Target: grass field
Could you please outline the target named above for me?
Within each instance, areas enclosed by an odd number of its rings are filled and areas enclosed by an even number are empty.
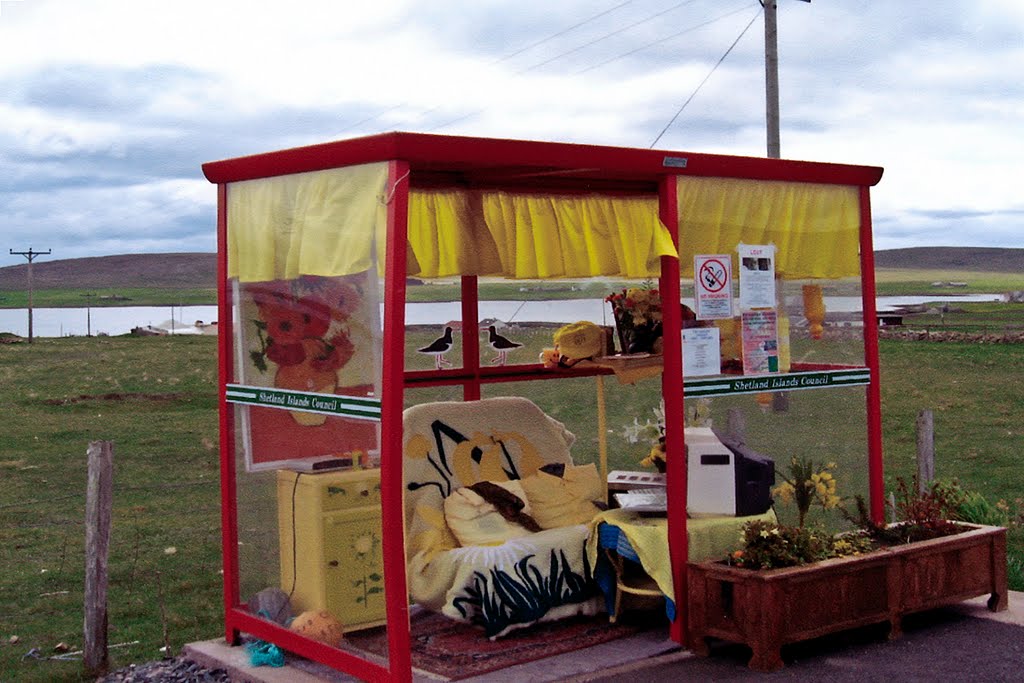
[[[876,273],[876,284],[879,295],[936,295],[936,299],[940,300],[951,295],[971,293],[1001,293],[1024,290],[1024,272],[1003,273],[976,271],[951,270],[895,269],[877,268]],[[965,286],[952,287],[948,286],[937,286],[932,283],[948,283],[950,282],[965,283]]]
[[[115,442],[115,495],[110,567],[110,644],[130,643],[111,650],[113,667],[159,658],[165,642],[176,652],[184,643],[218,636],[222,631],[215,340],[210,337],[36,339],[35,344],[0,345],[0,383],[5,389],[4,429],[0,433],[0,563],[0,681],[79,681],[81,662],[24,657],[35,647],[43,658],[55,655],[54,646],[63,641],[76,651],[82,643],[85,452],[91,439]],[[958,479],[1019,514],[1024,491],[1019,462],[1024,445],[1019,406],[1024,405],[1024,345],[935,344],[882,341],[884,428],[888,481],[914,473],[914,421],[919,409],[935,411],[938,476]],[[768,435],[786,420],[786,440],[819,448],[823,457],[851,460],[861,445],[839,445],[860,429],[859,417],[846,423],[837,416],[863,410],[863,389],[846,389],[835,392],[796,392],[786,415],[758,411],[751,396],[737,398],[749,412],[748,433]],[[578,452],[593,456],[597,443],[595,379],[493,385],[487,391],[528,395],[579,434]],[[634,414],[644,421],[657,401],[655,382],[623,386],[606,379],[612,466],[634,469],[643,449],[624,442],[620,431]],[[511,360],[528,363],[550,339],[550,330],[522,333],[528,345]],[[1017,569],[1014,588],[1024,590],[1019,558],[1024,557],[1024,539],[1018,526],[1010,537]],[[420,389],[410,393],[410,400],[458,396],[453,389]],[[410,354],[409,366],[429,367],[429,358]],[[855,474],[849,474],[847,494],[863,487]],[[726,403],[714,406],[718,421]],[[781,442],[765,449],[783,453]]]
[[[935,296],[936,301],[967,293],[1001,293],[1024,290],[1024,273],[998,273],[950,270],[876,269],[877,294],[881,296],[912,295]],[[165,305],[212,305],[216,303],[216,287],[212,286],[188,289],[153,287],[82,289],[35,289],[33,299],[34,307],[82,307],[88,304],[95,306],[138,305],[156,306]],[[482,278],[480,285],[481,299],[517,300],[601,298],[628,284],[624,282],[595,280],[575,281],[491,281]],[[410,302],[458,300],[458,279],[429,282],[408,288],[407,297]],[[0,308],[22,308],[27,306],[27,292],[19,290],[0,291]],[[844,281],[833,286],[837,294],[854,294],[858,291],[853,281]],[[935,287],[933,282],[966,282],[964,287]]]
[[[203,287],[190,289],[166,288],[101,288],[85,290],[77,289],[33,289],[33,306],[41,308],[50,307],[80,307],[192,305],[216,305],[216,287]],[[26,291],[0,291],[0,308],[27,308],[28,295]]]

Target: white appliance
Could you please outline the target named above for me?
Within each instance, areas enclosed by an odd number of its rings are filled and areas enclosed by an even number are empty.
[[[733,516],[737,515],[736,484],[736,466],[734,453],[721,442],[710,428],[685,428],[685,440],[688,462],[687,479],[687,511],[689,515],[722,515]]]

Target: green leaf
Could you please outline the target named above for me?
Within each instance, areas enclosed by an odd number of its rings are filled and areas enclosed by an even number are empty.
[[[369,580],[375,581],[379,581],[383,578],[381,574],[376,573],[373,573],[368,576]]]
[[[372,587],[367,590],[368,595],[369,594],[378,594],[383,592],[383,588],[379,587]]]
[[[267,367],[263,353],[259,351],[250,351],[250,357],[254,366],[262,373],[267,371]]]

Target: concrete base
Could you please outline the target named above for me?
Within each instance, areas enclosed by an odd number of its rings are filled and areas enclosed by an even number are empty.
[[[526,663],[463,680],[467,683],[504,683],[511,680],[527,680],[537,682],[582,681],[617,670],[626,670],[646,664],[663,663],[693,656],[666,637],[661,629],[600,644],[589,648]],[[233,680],[249,683],[300,683],[348,682],[360,680],[311,661],[290,657],[284,667],[252,667],[244,647],[229,646],[222,638],[191,643],[184,647],[183,655],[208,668],[218,668],[226,670]],[[414,670],[414,681],[425,683],[450,679],[424,671]]]
[[[663,630],[655,630],[632,637],[612,641],[581,650],[526,663],[464,680],[468,683],[503,683],[507,681],[520,681],[580,683],[617,674],[624,674],[691,658],[692,654],[666,638]],[[245,648],[229,646],[222,638],[191,643],[184,647],[183,655],[208,668],[225,669],[234,681],[249,683],[347,683],[360,680],[314,662],[290,657],[287,664],[281,668],[251,666]],[[971,617],[1024,626],[1024,592],[1009,591],[1009,610],[992,613],[986,608],[987,596],[972,599],[950,608]],[[425,683],[447,679],[422,671],[414,671],[414,681]]]

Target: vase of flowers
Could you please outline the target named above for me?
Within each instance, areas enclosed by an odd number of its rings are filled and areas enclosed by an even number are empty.
[[[656,353],[660,351],[662,332],[662,303],[659,290],[648,283],[644,283],[641,287],[629,288],[611,294],[605,299],[610,303],[615,321],[621,354]]]

